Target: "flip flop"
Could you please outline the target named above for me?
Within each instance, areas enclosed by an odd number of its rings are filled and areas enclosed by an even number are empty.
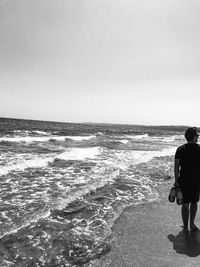
[[[174,202],[176,197],[176,190],[175,186],[173,186],[170,191],[168,198],[168,199],[170,202]]]
[[[177,188],[176,193],[176,201],[178,205],[184,204],[183,203],[183,195],[180,188]]]

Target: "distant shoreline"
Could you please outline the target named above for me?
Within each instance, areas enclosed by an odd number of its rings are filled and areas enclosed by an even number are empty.
[[[16,121],[35,122],[40,122],[53,123],[66,124],[71,125],[69,124],[75,125],[73,124],[84,125],[92,125],[107,126],[118,127],[116,126],[139,127],[146,128],[146,127],[150,128],[154,128],[154,129],[158,128],[163,129],[168,129],[169,131],[170,127],[172,130],[180,130],[182,129],[183,131],[188,127],[190,126],[186,125],[159,125],[133,124],[114,123],[88,122],[69,122],[45,120],[41,120],[37,119],[38,120],[30,119],[18,118],[4,117],[0,117],[0,121],[10,120],[11,121]]]

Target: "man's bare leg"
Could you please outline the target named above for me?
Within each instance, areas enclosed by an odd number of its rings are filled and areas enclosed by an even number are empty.
[[[197,229],[197,227],[194,223],[194,221],[197,211],[197,203],[191,203],[190,206],[190,229],[193,230]]]
[[[181,211],[183,223],[183,228],[186,230],[188,230],[188,226],[189,214],[189,203],[186,203],[182,204],[182,206]]]

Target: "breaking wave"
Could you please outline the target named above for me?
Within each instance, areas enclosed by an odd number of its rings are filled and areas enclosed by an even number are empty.
[[[49,135],[47,136],[24,136],[2,137],[0,138],[0,142],[24,142],[28,143],[35,142],[47,142],[51,140],[62,141],[66,141],[64,140],[69,139],[75,141],[80,141],[89,140],[96,137],[94,135],[88,136],[59,136]]]

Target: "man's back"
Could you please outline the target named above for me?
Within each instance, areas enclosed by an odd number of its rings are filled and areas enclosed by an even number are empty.
[[[199,184],[200,182],[200,145],[196,143],[188,143],[178,147],[178,148],[175,155],[175,158],[180,159],[180,177],[183,179],[188,181],[188,183],[193,182],[197,182],[199,179]]]

